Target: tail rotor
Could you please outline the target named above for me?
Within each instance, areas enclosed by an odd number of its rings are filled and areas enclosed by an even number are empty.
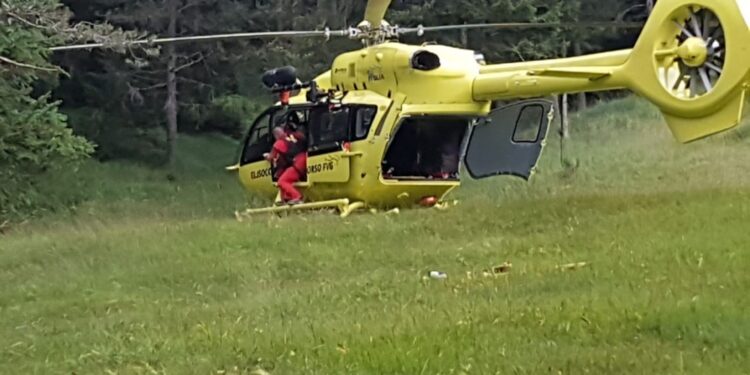
[[[681,99],[694,99],[710,93],[713,91],[722,75],[726,57],[726,42],[722,25],[716,14],[707,8],[697,9],[691,9],[689,17],[682,22],[673,21],[679,28],[679,33],[675,38],[676,47],[661,54],[657,51],[655,55],[657,64],[661,66],[663,76],[661,81],[665,89],[674,96]]]

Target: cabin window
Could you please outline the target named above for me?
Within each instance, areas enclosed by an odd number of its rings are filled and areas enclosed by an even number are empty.
[[[530,105],[523,108],[521,113],[518,118],[513,136],[513,142],[518,143],[534,143],[538,141],[545,116],[544,108],[540,105]]]
[[[373,106],[343,106],[338,108],[330,109],[328,107],[316,108],[310,111],[308,124],[309,150],[312,155],[341,150],[344,143],[366,139],[372,126],[378,109]]]
[[[372,125],[377,111],[376,107],[357,107],[356,111],[354,127],[354,135],[353,140],[362,140],[367,138],[370,129]]]
[[[465,138],[471,120],[464,118],[452,118],[417,117],[404,119],[397,129],[387,150],[386,155],[382,163],[383,177],[387,179],[409,180],[432,179],[454,180],[459,178],[459,166]]]
[[[318,154],[334,150],[340,150],[343,143],[349,139],[349,126],[350,112],[348,107],[343,107],[331,110],[326,107],[311,111],[308,131],[309,143],[309,150],[311,154]]]

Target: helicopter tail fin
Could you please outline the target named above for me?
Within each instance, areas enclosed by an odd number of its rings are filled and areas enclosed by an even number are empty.
[[[656,5],[637,43],[623,68],[624,77],[631,89],[648,99],[659,107],[675,137],[685,144],[735,127],[741,120],[746,91],[750,86],[750,0],[659,0]]]
[[[696,117],[689,117],[673,115],[665,112],[662,112],[668,126],[677,140],[683,143],[687,143],[702,139],[731,129],[737,126],[742,120],[743,110],[745,99],[745,90],[731,97],[727,104],[721,108],[704,116]]]

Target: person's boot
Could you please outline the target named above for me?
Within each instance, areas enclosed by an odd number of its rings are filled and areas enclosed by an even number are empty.
[[[301,198],[299,199],[293,199],[286,202],[289,205],[297,205],[305,203],[303,202],[305,201]]]

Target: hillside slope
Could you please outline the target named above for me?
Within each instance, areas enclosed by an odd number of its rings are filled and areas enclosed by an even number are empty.
[[[537,175],[529,184],[506,178],[467,183],[455,196],[462,203],[448,212],[410,211],[397,215],[360,214],[345,220],[326,214],[258,218],[239,224],[230,212],[245,202],[236,180],[220,169],[235,151],[221,140],[188,140],[182,151],[192,155],[170,183],[162,172],[124,164],[89,165],[76,178],[82,197],[96,191],[72,212],[59,212],[0,236],[0,373],[249,374],[260,368],[274,374],[503,374],[574,373],[732,374],[746,372],[750,356],[749,264],[750,160],[747,140],[738,132],[687,146],[676,144],[651,107],[633,98],[597,107],[575,118],[573,136],[563,150],[568,167],[561,166],[559,141],[552,136]],[[485,277],[482,271],[505,262],[513,263],[510,273]],[[425,273],[435,270],[447,272],[447,280],[424,279]]]

